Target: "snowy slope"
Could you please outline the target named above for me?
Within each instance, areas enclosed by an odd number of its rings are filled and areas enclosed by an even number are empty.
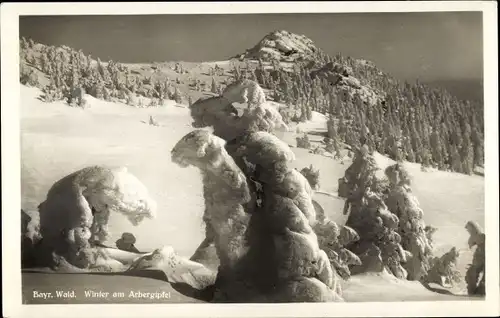
[[[179,139],[191,130],[189,113],[186,107],[170,102],[162,108],[141,109],[94,99],[88,96],[90,107],[86,110],[69,107],[62,102],[46,104],[36,98],[41,94],[38,89],[21,86],[22,205],[23,209],[34,209],[44,198],[50,186],[60,178],[84,166],[96,164],[124,165],[146,185],[159,206],[157,220],[147,221],[135,228],[121,215],[113,215],[110,222],[111,238],[109,244],[114,245],[114,241],[125,231],[133,232],[137,238],[137,248],[146,251],[166,245],[172,245],[180,255],[190,256],[203,238],[204,229],[201,217],[203,212],[202,187],[198,171],[193,168],[181,168],[170,161],[170,150]],[[413,177],[413,188],[425,213],[425,221],[439,228],[435,235],[438,256],[454,246],[464,251],[459,263],[463,273],[472,253],[467,249],[467,233],[463,227],[468,220],[475,220],[484,226],[484,181],[482,177],[443,172],[422,172],[417,164],[408,164],[408,169]],[[394,287],[395,283],[383,277],[358,276],[346,285],[346,299],[351,301],[405,299],[409,300],[417,293],[419,299],[432,299],[444,296],[429,292],[415,282],[403,282]],[[311,154],[305,149],[292,148],[298,159],[292,165],[298,169],[312,164],[320,170],[321,191],[336,194],[338,181],[350,163],[342,164],[324,156]],[[333,218],[341,219],[343,199],[322,197],[326,212]],[[49,274],[25,274],[27,279],[26,290],[34,289],[39,284],[52,284]],[[304,131],[325,129],[326,119],[318,114],[314,114],[313,121],[300,125]],[[141,286],[141,279],[123,277],[122,282],[144,287],[162,285],[146,279]],[[53,280],[53,284],[78,284],[79,279],[86,280],[85,275],[77,275],[71,279]],[[296,131],[283,133],[283,138],[294,147]],[[380,284],[386,284],[395,293],[380,295]],[[391,163],[386,157],[375,155],[382,168]],[[98,276],[95,283],[108,279],[111,285],[118,280],[114,277]],[[158,128],[147,124],[150,114],[161,124]],[[348,292],[364,288],[368,294],[364,296]],[[407,292],[406,296],[400,296],[403,289]]]

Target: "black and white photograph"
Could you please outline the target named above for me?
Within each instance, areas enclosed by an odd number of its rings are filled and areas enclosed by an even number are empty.
[[[157,315],[170,315],[169,306],[177,306],[176,315],[249,316],[253,311],[238,306],[224,313],[209,310],[233,305],[276,305],[296,316],[355,315],[354,307],[365,308],[364,315],[402,316],[411,307],[418,316],[446,313],[499,314],[498,213],[498,108],[496,3],[492,1],[427,2],[399,1],[366,3],[366,10],[352,2],[274,3],[266,13],[266,2],[183,4],[152,3],[40,4],[2,6],[2,207],[3,261],[4,291],[12,289],[21,309],[10,315],[64,315],[44,308],[66,308],[66,316],[102,315],[107,305],[145,305],[137,308],[162,308]],[[120,314],[140,317],[147,312],[133,307],[120,308]],[[278,311],[264,310],[253,314],[267,317],[280,316]],[[71,305],[92,305],[93,310],[73,309]],[[318,303],[295,312],[293,305]]]

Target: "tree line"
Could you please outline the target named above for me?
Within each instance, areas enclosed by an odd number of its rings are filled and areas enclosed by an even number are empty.
[[[366,144],[372,149],[388,156],[394,160],[420,163],[424,167],[434,167],[438,169],[472,174],[475,166],[484,166],[484,128],[483,105],[474,101],[460,100],[445,90],[428,86],[418,81],[414,83],[399,81],[381,71],[369,62],[357,60],[337,54],[320,60],[297,63],[287,70],[276,61],[271,61],[271,67],[265,65],[261,59],[256,67],[249,66],[244,70],[237,68],[233,71],[236,77],[246,77],[257,81],[260,85],[268,90],[275,101],[284,103],[295,111],[292,120],[302,121],[311,119],[313,110],[328,116],[328,137],[334,146],[342,142],[354,147]],[[326,78],[312,77],[310,71],[326,63],[332,63],[345,78],[358,79],[362,87],[368,87],[380,97],[376,102],[370,103],[363,99],[360,91],[353,90],[344,85],[339,85]]]
[[[370,148],[399,161],[405,160],[422,164],[422,166],[469,174],[473,173],[475,166],[482,166],[484,162],[484,121],[482,104],[458,99],[445,90],[428,86],[418,81],[414,83],[399,81],[375,67],[372,63],[337,54],[332,56],[323,53],[317,55],[314,60],[303,60],[288,64],[287,68],[276,60],[254,63],[248,61],[235,65],[232,71],[234,79],[247,78],[257,81],[275,101],[287,105],[282,114],[285,120],[302,121],[311,120],[313,111],[328,115],[328,145],[338,150],[340,142],[356,148],[366,143]],[[106,100],[121,99],[130,104],[135,104],[135,96],[140,95],[150,98],[153,105],[162,104],[164,99],[172,99],[182,103],[183,97],[181,91],[168,78],[160,80],[134,73],[125,65],[114,61],[102,62],[98,57],[95,61],[91,56],[65,46],[60,47],[40,45],[36,50],[34,40],[20,38],[20,83],[42,87],[48,100],[65,98],[75,87],[81,87],[89,94],[97,98]],[[381,97],[370,103],[362,98],[361,90],[351,89],[345,85],[340,85],[330,79],[311,75],[312,71],[328,63],[335,65],[334,70],[345,79],[367,88]],[[33,68],[47,75],[50,84],[41,86]],[[220,92],[220,86],[213,78],[210,89],[214,93]],[[197,79],[192,86],[197,90],[203,89]],[[218,67],[212,71],[217,76],[222,70]]]

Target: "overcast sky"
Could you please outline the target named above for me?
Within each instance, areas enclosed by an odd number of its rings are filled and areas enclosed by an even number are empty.
[[[363,58],[372,61],[383,70],[401,79],[412,79],[419,78],[423,80],[446,79],[482,79],[483,49],[481,12],[444,12],[440,13],[329,13],[314,14],[196,15],[104,16],[33,16],[20,18],[20,35],[33,38],[37,42],[53,45],[67,45],[102,59],[124,62],[178,61],[209,61],[224,60],[253,46],[269,32],[280,29],[305,35],[314,41],[316,46],[331,54],[338,52],[357,58]]]

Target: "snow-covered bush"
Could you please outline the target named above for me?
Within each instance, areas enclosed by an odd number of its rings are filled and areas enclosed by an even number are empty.
[[[311,143],[307,134],[308,133],[304,133],[302,137],[296,137],[297,147],[299,148],[310,149],[311,147]]]

